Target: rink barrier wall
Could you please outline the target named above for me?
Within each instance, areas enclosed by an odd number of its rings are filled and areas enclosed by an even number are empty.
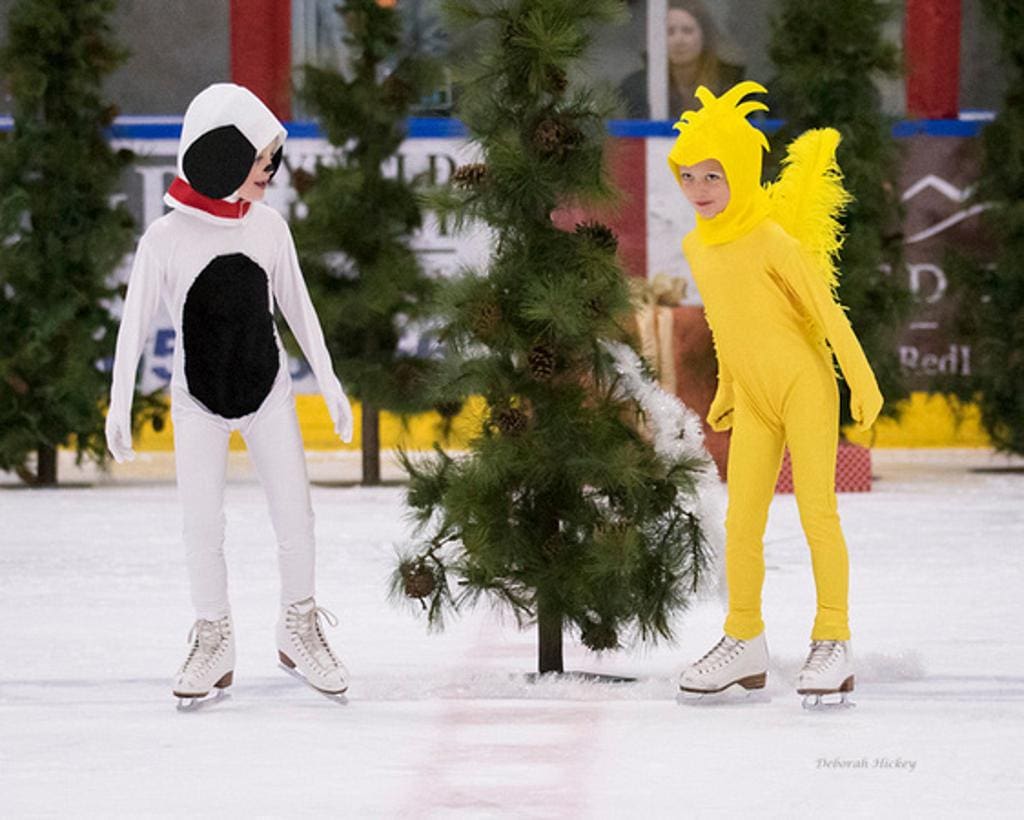
[[[911,395],[899,424],[887,418],[879,420],[870,432],[845,431],[846,437],[851,443],[873,448],[989,448],[990,442],[980,423],[980,413],[976,405],[964,405],[955,413],[943,397],[919,392]],[[413,415],[405,418],[386,412],[381,414],[381,449],[431,450],[436,442],[454,450],[465,449],[480,430],[486,416],[486,403],[476,396],[467,403],[462,413],[453,420],[451,436],[441,437],[442,418],[435,412]],[[359,450],[361,446],[361,406],[354,401],[355,433],[353,441],[345,445],[335,434],[320,394],[299,394],[295,398],[304,445],[309,450]],[[136,447],[141,451],[173,451],[173,425],[169,416],[162,431],[156,432],[148,422],[136,437]],[[245,444],[237,432],[232,435],[230,446],[232,450],[245,450]]]

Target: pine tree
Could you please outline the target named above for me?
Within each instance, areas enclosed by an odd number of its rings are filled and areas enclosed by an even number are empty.
[[[400,54],[401,20],[395,9],[373,0],[347,0],[336,8],[344,19],[351,60],[351,79],[332,69],[305,65],[302,93],[335,150],[329,163],[319,162],[313,175],[298,173],[296,185],[307,214],[293,225],[302,265],[324,327],[327,344],[345,389],[362,402],[363,484],[380,483],[379,415],[382,408],[404,414],[428,409],[427,388],[435,365],[427,358],[401,354],[398,347],[403,326],[421,315],[433,287],[409,245],[411,233],[421,226],[422,214],[412,182],[384,176],[382,165],[395,156],[405,137],[405,123],[411,106],[435,84],[436,68],[415,54]]]
[[[983,132],[983,169],[973,200],[989,205],[983,218],[995,252],[993,265],[958,257],[949,266],[951,294],[958,302],[959,331],[973,342],[973,373],[944,385],[962,400],[979,402],[982,423],[994,446],[1002,452],[1024,454],[1024,257],[1024,71],[1024,3],[1019,0],[985,0],[988,17],[1001,31],[1002,50],[1009,79],[1006,99],[996,119]]]
[[[109,203],[131,154],[111,151],[104,134],[116,111],[102,100],[102,80],[127,56],[114,40],[110,22],[115,0],[67,3],[56,0],[17,0],[9,10],[7,43],[0,54],[0,69],[13,98],[13,129],[0,143],[0,463],[2,469],[15,470],[30,483],[53,484],[57,481],[56,448],[73,444],[79,455],[104,460],[103,408],[109,384],[99,365],[112,356],[117,326],[107,309],[115,293],[110,276],[132,241],[132,220],[126,209]],[[27,467],[31,453],[38,453],[35,475]]]
[[[557,229],[550,216],[559,203],[607,204],[616,198],[603,165],[604,120],[614,110],[615,100],[569,78],[590,44],[589,26],[616,20],[623,8],[618,0],[455,0],[446,4],[452,27],[475,39],[479,53],[462,71],[459,113],[480,153],[480,162],[457,168],[448,187],[431,200],[442,216],[460,224],[481,221],[491,228],[495,243],[487,271],[467,271],[445,287],[440,299],[447,350],[441,392],[458,399],[477,393],[487,399],[487,416],[466,457],[452,457],[439,449],[434,459],[405,461],[412,478],[407,498],[423,537],[398,564],[393,591],[421,601],[433,626],[441,626],[445,612],[485,597],[510,608],[521,624],[538,623],[540,673],[563,672],[562,631],[572,628],[590,650],[613,649],[634,635],[651,639],[672,634],[672,616],[687,605],[706,567],[706,544],[694,488],[709,472],[695,415],[686,426],[664,418],[683,408],[642,378],[628,348],[605,345],[604,340],[621,339],[631,308],[628,287],[616,256],[616,239],[609,227],[591,221],[570,232]],[[638,409],[655,425],[658,450],[636,430]],[[681,441],[697,447],[669,457]]]
[[[911,305],[910,293],[901,280],[903,269],[900,207],[894,181],[898,179],[899,159],[890,119],[883,114],[874,78],[899,75],[899,49],[883,39],[883,26],[896,10],[894,4],[880,0],[850,0],[839,5],[829,0],[781,0],[772,22],[770,55],[778,74],[771,82],[772,116],[784,118],[785,127],[772,137],[776,162],[784,155],[780,149],[807,128],[833,127],[843,135],[837,156],[846,188],[854,197],[842,220],[846,236],[839,262],[840,277],[839,298],[873,368],[886,403],[882,414],[896,414],[898,402],[909,396],[898,358],[898,341]],[[842,382],[841,424],[850,424],[848,386]]]

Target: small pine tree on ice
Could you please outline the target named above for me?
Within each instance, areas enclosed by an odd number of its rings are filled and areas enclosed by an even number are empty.
[[[110,20],[115,0],[66,3],[59,0],[19,0],[10,7],[7,42],[0,54],[0,71],[13,101],[13,130],[0,139],[0,469],[15,470],[29,483],[44,485],[57,483],[57,447],[75,446],[79,460],[86,456],[102,461],[106,457],[103,410],[109,383],[99,364],[113,355],[117,324],[107,307],[116,294],[110,276],[132,243],[132,218],[124,207],[109,204],[131,154],[111,151],[105,132],[116,111],[102,100],[102,81],[126,56],[114,40]],[[151,414],[159,401],[144,396],[136,405],[136,416]],[[34,474],[29,466],[32,453],[38,454]]]
[[[988,204],[984,219],[994,250],[994,264],[984,265],[959,257],[950,267],[951,290],[959,304],[959,330],[972,341],[973,357],[972,373],[947,385],[960,399],[979,403],[982,425],[999,451],[1024,455],[1024,258],[1024,75],[1024,4],[1018,0],[985,0],[986,11],[1001,33],[1003,54],[1009,78],[1007,95],[997,118],[983,132],[983,166],[974,202]]]
[[[383,176],[383,164],[394,158],[406,135],[405,122],[412,104],[434,86],[435,70],[429,62],[413,54],[400,55],[401,20],[395,9],[371,0],[347,0],[336,8],[344,20],[351,59],[351,80],[336,70],[305,65],[302,92],[335,151],[329,163],[318,163],[314,174],[299,172],[292,176],[307,213],[293,227],[304,273],[320,315],[328,348],[346,390],[362,402],[363,484],[380,483],[379,418],[381,409],[410,414],[430,408],[427,391],[435,365],[430,359],[399,352],[400,336],[407,323],[422,316],[434,284],[423,272],[409,241],[412,233],[421,226],[422,214],[412,182]]]
[[[570,628],[592,651],[614,649],[636,634],[645,639],[671,636],[674,616],[692,600],[708,569],[707,529],[715,518],[701,509],[718,477],[702,446],[699,419],[654,385],[631,349],[619,341],[632,310],[627,284],[616,257],[616,238],[608,227],[591,221],[568,233],[555,227],[550,215],[561,204],[595,205],[615,199],[604,165],[605,119],[614,109],[615,100],[569,78],[590,44],[588,27],[616,20],[623,8],[617,0],[455,0],[446,5],[450,19],[479,45],[474,61],[462,69],[459,113],[480,152],[480,162],[460,167],[431,204],[456,224],[483,221],[493,230],[494,249],[487,271],[469,270],[446,286],[440,298],[448,353],[439,384],[448,399],[482,394],[489,410],[466,456],[438,452],[432,460],[405,459],[412,478],[407,500],[420,527],[421,541],[402,559],[394,577],[394,592],[421,600],[432,625],[439,626],[446,611],[485,598],[508,607],[521,623],[538,623],[538,672],[563,672],[562,632]],[[653,444],[637,431],[640,413],[655,432]]]

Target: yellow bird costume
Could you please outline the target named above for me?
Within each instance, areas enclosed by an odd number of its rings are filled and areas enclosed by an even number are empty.
[[[817,595],[817,609],[811,640],[848,640],[848,555],[838,516],[834,480],[838,435],[838,395],[833,353],[852,391],[851,413],[861,429],[872,426],[883,401],[870,366],[836,296],[835,256],[842,243],[837,216],[849,199],[834,155],[840,136],[833,128],[808,131],[791,144],[779,181],[767,187],[761,186],[762,152],[769,150],[767,138],[747,121],[747,114],[768,108],[759,101],[742,101],[749,94],[767,91],[755,82],[742,82],[717,98],[704,86],[695,93],[703,108],[685,112],[675,128],[680,132],[667,160],[680,186],[680,168],[713,158],[722,164],[731,195],[727,207],[710,220],[698,215],[696,229],[684,238],[682,246],[703,299],[719,362],[719,385],[707,419],[713,430],[733,429],[728,464],[729,503],[726,524],[726,573],[730,597],[725,634],[744,641],[762,633],[761,594],[764,577],[763,534],[785,445],[790,449],[800,519],[810,548]]]

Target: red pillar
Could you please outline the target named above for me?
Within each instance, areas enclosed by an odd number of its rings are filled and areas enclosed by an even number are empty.
[[[620,138],[608,142],[610,168],[614,184],[622,191],[623,199],[617,212],[609,215],[609,223],[618,236],[620,257],[627,275],[647,279],[647,202],[646,179],[646,139]]]
[[[263,100],[279,119],[286,120],[291,119],[291,3],[287,0],[230,0],[231,77],[233,82],[248,88]]]
[[[906,0],[904,43],[907,75],[906,80],[907,116],[931,119],[957,118],[959,111],[959,74],[961,35],[961,0]]]

